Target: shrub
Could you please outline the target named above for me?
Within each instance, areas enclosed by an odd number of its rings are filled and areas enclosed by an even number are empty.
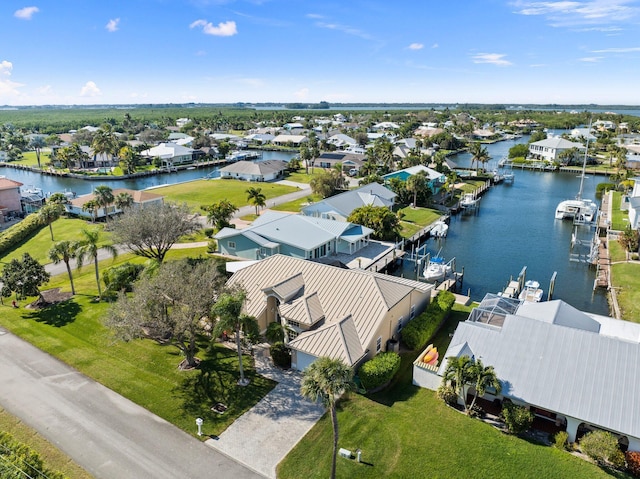
[[[102,273],[103,280],[108,291],[131,291],[133,282],[137,280],[141,273],[145,269],[143,265],[126,262],[120,265],[108,268]]]
[[[568,437],[568,433],[565,431],[561,431],[557,433],[556,433],[554,437],[554,442],[553,446],[557,448],[558,449],[562,450],[566,449],[567,445]]]
[[[447,404],[451,406],[456,406],[458,397],[454,388],[448,385],[443,382],[438,388],[436,393],[437,397],[443,401]]]
[[[634,451],[627,451],[625,454],[626,461],[627,463],[627,467],[630,473],[637,477],[640,477],[640,452]]]
[[[533,413],[525,407],[512,404],[513,403],[504,403],[501,414],[510,433],[518,435],[527,431],[532,425],[534,417]]]
[[[44,225],[37,214],[35,213],[28,216],[23,220],[7,229],[4,233],[0,234],[0,255],[19,245],[23,241],[36,232]]]
[[[415,350],[423,348],[438,330],[443,321],[447,318],[455,301],[455,297],[451,292],[442,291],[438,295],[427,307],[424,312],[410,321],[403,329],[401,333],[402,339],[406,346],[411,349]]]
[[[207,248],[207,253],[216,253],[217,249],[217,243],[215,239],[211,239],[208,243]]]
[[[290,351],[283,342],[277,342],[271,346],[270,351],[272,359],[275,365],[279,367],[287,369],[291,367],[291,356]]]
[[[269,324],[265,333],[265,336],[268,341],[272,343],[283,342],[284,340],[284,331],[283,326],[277,322],[273,322]]]
[[[625,458],[619,447],[617,438],[607,431],[597,430],[587,433],[580,441],[580,446],[581,450],[600,465],[611,465],[617,468],[623,467],[625,462]]]
[[[376,356],[372,359],[364,363],[359,370],[358,375],[364,388],[369,391],[375,389],[384,385],[391,381],[400,368],[401,358],[397,353],[389,351],[381,353]]]
[[[24,477],[42,477],[52,479],[65,479],[64,475],[58,472],[47,469],[40,455],[35,451],[26,445],[15,440],[10,434],[0,431],[0,446],[2,462],[2,466],[0,466],[0,477],[4,478],[15,477],[23,477],[20,471],[29,471],[29,475]]]
[[[204,235],[208,238],[212,238],[214,233],[214,229],[209,227],[203,229]]]

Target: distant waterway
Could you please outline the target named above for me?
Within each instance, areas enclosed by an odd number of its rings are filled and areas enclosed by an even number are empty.
[[[606,295],[602,292],[593,293],[595,270],[584,264],[570,261],[569,256],[573,223],[554,219],[555,208],[560,201],[575,197],[579,189],[580,178],[574,174],[566,173],[538,172],[514,169],[515,181],[512,185],[503,184],[493,187],[483,196],[476,214],[462,214],[452,217],[447,239],[429,239],[425,247],[432,255],[441,250],[441,255],[447,260],[455,257],[458,272],[464,267],[463,294],[469,291],[473,300],[480,300],[487,293],[496,293],[503,290],[512,275],[515,280],[523,266],[527,266],[527,279],[538,280],[547,295],[549,283],[554,271],[558,273],[554,293],[554,299],[562,299],[578,309],[605,315],[609,314]],[[496,162],[508,153],[508,149],[518,141],[527,141],[523,138],[515,141],[500,142],[488,146],[489,152]],[[583,197],[595,199],[595,185],[605,178],[586,177]],[[464,153],[450,158],[461,167],[471,166],[471,155]],[[406,263],[404,271],[396,273],[416,278],[411,264]]]

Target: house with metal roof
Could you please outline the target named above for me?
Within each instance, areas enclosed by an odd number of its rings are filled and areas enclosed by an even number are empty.
[[[286,162],[279,160],[267,160],[258,162],[246,161],[239,161],[231,164],[220,169],[221,178],[226,179],[235,179],[247,181],[270,181],[282,178],[288,166]]]
[[[529,407],[536,416],[566,428],[571,443],[586,430],[601,429],[614,433],[623,445],[632,450],[640,450],[640,384],[638,380],[640,367],[640,324],[582,312],[560,300],[537,303],[516,300],[488,294],[477,309],[473,310],[468,320],[458,325],[444,358],[467,356],[482,360],[483,364],[493,366],[502,386],[501,395],[486,394],[485,399],[496,402],[508,401]],[[414,384],[428,386],[429,370],[414,362]],[[443,376],[446,367],[445,359],[431,375]]]
[[[302,208],[301,213],[306,216],[311,216],[340,221],[346,221],[348,217],[354,209],[368,205],[384,207],[391,209],[394,205],[396,194],[384,186],[374,182],[363,186],[357,189],[348,191],[322,200]]]
[[[247,293],[244,312],[256,318],[263,332],[271,322],[278,322],[287,327],[286,341],[292,352],[292,368],[303,370],[319,357],[325,356],[343,360],[346,364],[356,367],[379,352],[387,350],[389,340],[398,338],[398,333],[408,321],[423,310],[429,302],[433,285],[362,270],[350,270],[282,255],[275,255],[239,270],[228,281],[229,286],[243,286]]]
[[[335,151],[333,152],[323,152],[315,161],[315,165],[324,168],[332,168],[339,164],[340,164],[343,171],[349,171],[354,169],[359,171],[365,161],[365,155],[344,151]]]
[[[88,202],[95,199],[95,194],[82,195],[70,200],[65,206],[66,212],[72,214],[83,217],[88,218],[98,219],[106,217],[107,212],[111,216],[121,213],[123,211],[114,205],[110,205],[105,208],[100,208],[94,213],[83,209],[84,205]],[[112,191],[114,198],[121,193],[127,193],[133,198],[132,205],[133,208],[138,208],[158,203],[163,203],[164,196],[144,190],[135,190],[124,188],[119,188]]]
[[[573,142],[560,137],[552,137],[529,144],[529,158],[544,160],[551,162],[557,161],[560,154],[564,151],[574,148],[581,150],[585,148],[581,143]]]
[[[442,186],[446,183],[446,175],[423,165],[417,165],[403,169],[382,176],[385,183],[393,178],[397,178],[403,181],[407,181],[408,178],[420,172],[424,172],[427,183],[427,185],[434,194],[438,192]]]
[[[634,179],[634,186],[631,193],[628,198],[628,214],[629,224],[632,229],[636,230],[640,229],[640,177]]]
[[[146,150],[145,150],[140,153],[141,157],[145,159],[152,160],[155,158],[159,158],[163,161],[163,166],[170,166],[192,162],[194,158],[194,150],[190,148],[173,143],[165,142]]]
[[[272,143],[276,145],[298,147],[303,143],[309,142],[309,139],[304,135],[284,134],[280,134],[273,138]]]
[[[224,228],[215,235],[220,253],[252,260],[281,254],[304,259],[316,259],[340,253],[353,254],[368,245],[373,229],[351,223],[273,211],[267,211],[254,221],[251,226],[242,229]]]

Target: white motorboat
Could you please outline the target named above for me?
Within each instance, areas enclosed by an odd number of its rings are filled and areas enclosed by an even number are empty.
[[[521,300],[532,302],[540,302],[542,299],[543,291],[540,287],[539,282],[532,280],[527,280],[524,285],[524,287],[520,293],[518,297]]]
[[[582,198],[586,167],[589,138],[587,138],[584,157],[579,190],[575,199],[565,200],[559,203],[555,212],[555,219],[563,220],[570,219],[577,223],[591,223],[596,220],[597,216],[598,208],[597,204],[593,200]],[[591,121],[589,124],[589,132],[591,129]]]
[[[427,282],[432,282],[441,281],[445,279],[447,275],[451,274],[452,268],[450,263],[446,263],[444,259],[440,256],[435,256],[430,259],[425,268],[423,273],[424,277]]]
[[[449,227],[445,221],[439,220],[434,223],[432,228],[430,232],[432,236],[440,238],[446,237],[448,232]]]
[[[480,200],[480,198],[476,198],[474,194],[470,193],[466,193],[460,201],[460,207],[464,209],[467,209],[476,207]]]

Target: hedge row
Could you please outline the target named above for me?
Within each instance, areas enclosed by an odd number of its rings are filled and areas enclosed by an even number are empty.
[[[61,473],[48,469],[45,465],[40,455],[25,444],[18,442],[8,433],[0,431],[0,477],[15,478],[29,477],[35,479],[65,479],[66,477]]]
[[[424,312],[412,320],[403,328],[401,333],[403,341],[408,348],[413,350],[422,349],[437,331],[442,323],[448,316],[455,301],[455,296],[451,293],[447,291],[441,291],[433,301],[428,306]]]
[[[40,229],[43,225],[39,217],[35,212],[18,223],[8,228],[5,232],[0,235],[0,254],[4,254],[13,248],[20,245],[20,243]]]
[[[400,356],[394,352],[384,352],[379,354],[372,359],[364,363],[358,371],[358,375],[364,388],[369,391],[384,385],[391,381],[400,368],[401,360]]]

